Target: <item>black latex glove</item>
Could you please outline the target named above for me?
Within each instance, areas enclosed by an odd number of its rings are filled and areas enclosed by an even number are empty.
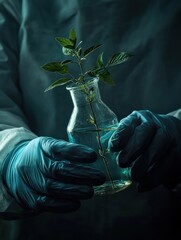
[[[170,188],[175,187],[181,180],[181,120],[169,115],[159,115],[146,110],[135,111],[125,118],[120,121],[119,126],[112,136],[109,142],[109,147],[111,151],[119,152],[117,160],[120,167],[131,167],[131,179],[137,183],[139,191],[145,191],[150,190],[159,185],[162,184]]]
[[[18,145],[7,157],[3,170],[3,180],[9,192],[17,201],[22,207],[32,210],[48,211],[55,212],[67,212],[75,210],[80,207],[80,200],[92,197],[93,193],[93,185],[97,185],[101,184],[106,180],[103,174],[97,170],[82,164],[94,162],[97,157],[95,152],[91,148],[81,145],[65,142],[67,141],[53,139],[48,137],[39,137],[33,140],[24,142]]]

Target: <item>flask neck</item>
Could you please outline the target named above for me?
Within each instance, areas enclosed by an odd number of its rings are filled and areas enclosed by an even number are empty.
[[[96,78],[93,79],[89,81],[84,84],[78,86],[74,85],[71,85],[67,86],[67,90],[71,91],[70,92],[71,97],[74,105],[74,107],[86,106],[87,105],[91,102],[100,101],[101,99],[98,83],[98,79]]]

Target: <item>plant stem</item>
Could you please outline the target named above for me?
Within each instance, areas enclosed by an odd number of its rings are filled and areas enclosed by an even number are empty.
[[[80,68],[80,72],[81,72],[82,79],[81,79],[84,84],[85,82],[84,77],[85,75],[83,71],[82,61],[80,56],[79,56],[77,51],[75,51],[75,57],[77,58],[77,62]]]
[[[108,165],[108,161],[105,156],[104,154],[104,150],[101,143],[101,137],[99,132],[100,130],[98,126],[95,114],[93,109],[92,102],[90,101],[88,101],[92,116],[93,116],[94,121],[94,125],[96,129],[97,137],[98,144],[99,148],[99,154],[102,159],[106,169],[108,177],[112,185],[112,188],[115,189],[115,187],[113,179]]]
[[[82,62],[80,57],[75,50],[75,55],[77,59],[77,62],[80,68],[81,76],[82,76],[81,80],[85,87],[84,88],[85,92],[83,93],[86,94],[88,103],[90,108],[91,114],[93,118],[94,124],[96,130],[97,136],[97,140],[99,148],[99,154],[103,161],[108,177],[111,183],[113,189],[115,189],[115,187],[114,182],[112,177],[111,172],[108,165],[108,161],[105,156],[104,150],[100,138],[101,140],[100,132],[99,132],[100,130],[98,126],[97,120],[96,118],[92,104],[92,101],[90,97],[89,89],[87,89],[85,79],[85,75],[83,71],[83,69]]]

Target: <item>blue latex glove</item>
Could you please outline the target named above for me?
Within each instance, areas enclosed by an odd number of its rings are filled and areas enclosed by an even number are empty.
[[[90,163],[95,161],[97,157],[96,153],[91,148],[81,145],[66,142],[62,140],[58,140],[48,137],[38,137],[38,138],[19,144],[10,154],[6,160],[3,170],[3,180],[9,192],[17,201],[22,207],[33,210],[56,212],[67,212],[75,210],[80,207],[80,200],[92,197],[93,193],[93,185],[97,185],[102,184],[105,180],[104,175],[96,169],[83,165],[83,163]]]
[[[138,191],[145,191],[150,190],[159,185],[162,184],[170,188],[175,187],[181,180],[181,121],[173,116],[165,115],[158,115],[146,110],[135,111],[125,118],[120,121],[119,126],[112,136],[109,142],[109,147],[111,151],[119,152],[117,159],[118,164],[122,167],[131,167],[131,179],[137,183]]]

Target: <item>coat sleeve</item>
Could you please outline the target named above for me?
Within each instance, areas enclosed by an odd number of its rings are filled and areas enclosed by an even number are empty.
[[[18,41],[21,15],[21,6],[19,0],[15,1],[7,0],[0,0],[0,212],[3,212],[7,210],[13,202],[13,199],[9,196],[4,187],[1,179],[3,164],[8,153],[21,141],[26,140],[31,140],[37,136],[30,131],[26,117],[23,112],[23,100],[21,92],[19,77],[18,65],[19,59],[19,45]]]

